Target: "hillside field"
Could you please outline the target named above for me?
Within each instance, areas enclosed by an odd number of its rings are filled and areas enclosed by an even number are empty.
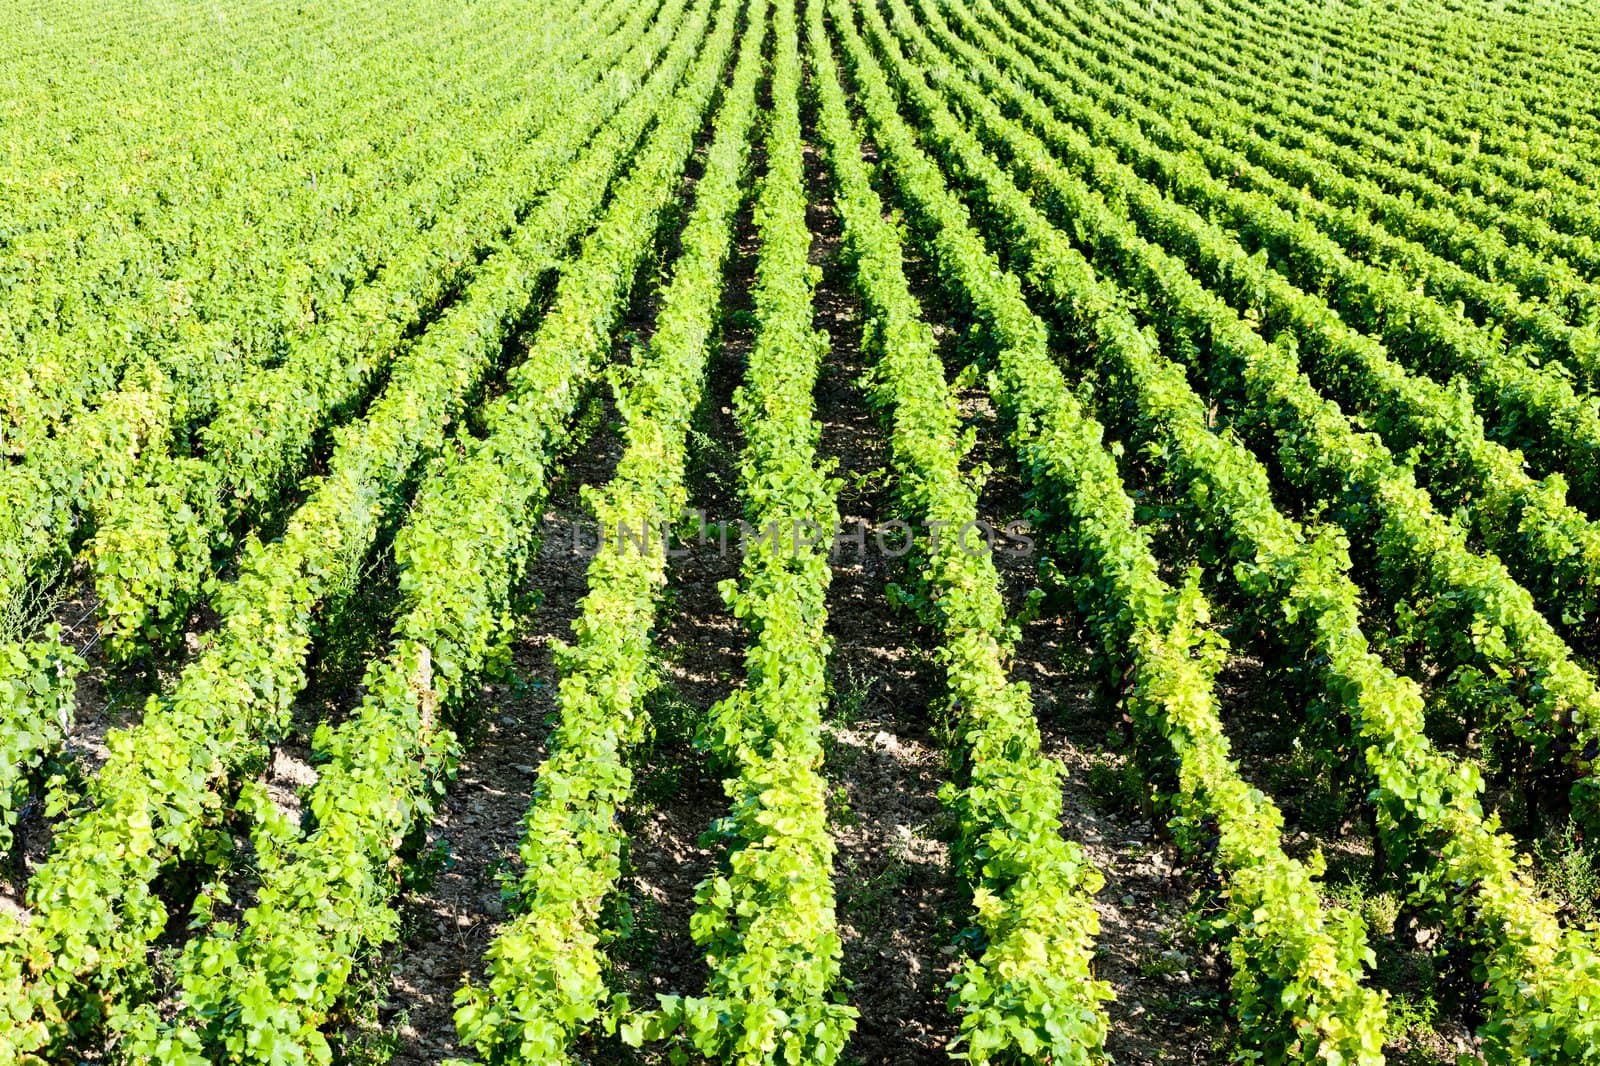
[[[1560,0],[17,0],[0,13],[0,1066],[635,1066],[705,1062],[744,1066],[1600,1066],[1600,1]]]

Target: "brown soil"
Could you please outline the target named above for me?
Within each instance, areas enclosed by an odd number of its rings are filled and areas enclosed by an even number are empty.
[[[1096,976],[1110,984],[1116,998],[1106,1006],[1111,1025],[1106,1050],[1118,1063],[1219,1064],[1227,1062],[1233,1023],[1226,1013],[1227,983],[1225,963],[1214,946],[1199,941],[1190,922],[1191,883],[1160,826],[1120,782],[1143,779],[1120,749],[1121,712],[1097,697],[1088,668],[1089,650],[1074,618],[1047,610],[1021,627],[1013,674],[1030,686],[1041,727],[1044,752],[1064,767],[1062,833],[1079,844],[1106,881],[1094,902],[1101,921],[1095,964]],[[980,428],[975,458],[993,471],[980,501],[980,515],[997,526],[1020,519],[1021,482],[988,397],[973,389],[963,396],[964,413]],[[1041,582],[1037,558],[1005,552],[995,554],[1013,612]]]
[[[721,310],[722,329],[689,438],[688,475],[691,508],[701,511],[712,528],[707,543],[687,542],[688,553],[670,561],[667,593],[660,612],[656,637],[664,685],[652,701],[653,743],[636,758],[636,805],[626,814],[629,859],[620,894],[633,921],[632,932],[612,945],[615,984],[640,1008],[651,1008],[657,994],[699,994],[709,976],[702,954],[688,933],[696,887],[713,872],[717,854],[700,839],[727,810],[727,800],[718,777],[695,744],[695,731],[711,708],[730,693],[742,671],[747,634],[727,610],[717,585],[738,575],[739,557],[733,538],[723,552],[714,527],[740,517],[736,462],[741,440],[732,411],[733,393],[742,379],[753,339],[750,315],[758,241],[748,203],[738,217]],[[634,1049],[602,1037],[591,1050],[596,1062],[655,1063],[667,1061],[661,1046]]]
[[[585,560],[574,538],[590,532],[576,486],[603,480],[615,462],[620,447],[608,424],[574,455],[542,518],[542,540],[524,581],[524,589],[539,600],[515,639],[510,671],[504,680],[483,685],[481,734],[474,739],[429,828],[423,853],[443,857],[443,867],[431,881],[404,897],[408,934],[394,951],[387,992],[379,1010],[380,1021],[398,1042],[392,1063],[422,1066],[462,1052],[455,1039],[453,996],[466,979],[481,974],[481,959],[505,909],[501,880],[514,869],[535,768],[542,759],[549,722],[556,709],[552,643],[568,638],[585,585]]]
[[[900,1066],[949,1061],[945,1048],[956,1035],[955,1019],[946,1006],[946,987],[959,961],[954,942],[964,908],[964,893],[952,878],[947,850],[948,821],[937,790],[948,777],[948,758],[931,729],[941,681],[914,619],[892,607],[885,590],[899,569],[869,537],[865,552],[848,543],[836,554],[829,602],[833,699],[827,730],[829,753],[826,771],[835,791],[831,819],[836,846],[835,887],[844,951],[843,972],[860,1016],[845,1061]],[[896,515],[884,472],[891,462],[882,428],[856,381],[864,371],[860,314],[841,255],[842,240],[823,166],[814,152],[808,150],[813,260],[823,271],[816,293],[816,326],[830,334],[833,346],[816,391],[822,454],[838,463],[840,519],[845,530],[878,528]]]

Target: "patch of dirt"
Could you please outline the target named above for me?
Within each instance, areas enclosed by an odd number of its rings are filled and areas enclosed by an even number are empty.
[[[942,687],[917,620],[893,608],[885,589],[902,568],[879,548],[870,532],[863,551],[846,539],[836,553],[828,607],[833,699],[827,728],[827,774],[834,789],[829,821],[837,848],[834,877],[850,1000],[861,1014],[844,1061],[898,1066],[949,1061],[945,1048],[956,1035],[956,1019],[946,1006],[948,984],[960,960],[954,942],[967,910],[965,891],[952,877],[946,845],[951,824],[937,793],[949,776],[949,759],[933,732],[932,706]],[[842,239],[822,160],[808,147],[812,259],[823,271],[816,293],[816,327],[828,331],[833,343],[816,391],[822,454],[838,463],[842,530],[877,529],[896,516],[886,473],[891,460],[883,430],[856,381],[864,371],[860,313],[841,254]]]
[[[1046,605],[1038,618],[1029,618],[1030,595],[1042,586],[1037,541],[1033,552],[999,551],[995,555],[1013,618],[1022,618],[1011,675],[1029,685],[1040,725],[1043,752],[1064,767],[1062,835],[1081,845],[1106,882],[1093,901],[1101,923],[1095,962],[1095,976],[1109,983],[1116,998],[1106,1005],[1110,1026],[1106,1048],[1115,1061],[1146,1064],[1219,1064],[1227,1062],[1233,1024],[1226,1012],[1228,990],[1224,959],[1213,946],[1198,942],[1190,920],[1191,884],[1165,835],[1138,799],[1143,775],[1123,754],[1121,712],[1098,697],[1090,674],[1090,647],[1075,618]],[[1027,519],[1021,477],[995,405],[979,383],[960,391],[960,412],[979,435],[971,460],[990,472],[979,502],[979,516],[996,528]],[[966,360],[957,355],[972,344],[952,319],[940,332],[954,369]],[[926,263],[911,263],[914,282],[925,292],[939,291]]]
[[[1124,790],[1123,783],[1144,777],[1116,747],[1120,714],[1101,705],[1091,688],[1081,636],[1072,621],[1048,616],[1023,625],[1013,674],[1030,685],[1041,727],[1044,752],[1064,767],[1062,835],[1081,844],[1106,881],[1094,902],[1101,921],[1095,965],[1096,976],[1110,983],[1117,998],[1106,1006],[1111,1023],[1106,1049],[1116,1061],[1157,1064],[1220,1064],[1226,1062],[1233,1024],[1226,1013],[1228,991],[1225,958],[1214,946],[1199,941],[1189,920],[1192,884],[1164,831]],[[1038,579],[1025,558],[1007,568],[1015,604]]]
[[[636,804],[625,815],[630,844],[620,897],[633,928],[611,946],[615,983],[639,1008],[652,1008],[657,994],[699,994],[708,976],[703,954],[688,932],[696,887],[713,872],[717,854],[700,840],[729,807],[718,776],[694,743],[695,732],[712,706],[729,694],[742,672],[747,633],[728,611],[717,585],[738,575],[737,520],[741,515],[736,466],[741,437],[732,412],[733,393],[742,379],[753,340],[752,289],[759,244],[748,202],[736,219],[734,248],[726,272],[721,313],[722,329],[688,438],[689,506],[702,512],[710,529],[704,542],[691,535],[682,546],[687,553],[669,561],[668,588],[660,609],[656,642],[664,685],[650,701],[654,741],[636,756]],[[605,1038],[597,1039],[597,1061],[655,1063],[667,1061],[662,1046],[633,1049]],[[724,550],[716,524],[729,523],[730,535]],[[751,172],[759,170],[760,151],[755,152]]]
[[[481,685],[481,721],[426,835],[421,851],[425,863],[440,862],[440,869],[402,900],[407,933],[393,951],[377,1019],[395,1046],[392,1063],[423,1066],[460,1053],[453,1018],[455,992],[468,977],[480,977],[483,954],[506,911],[501,878],[513,876],[534,774],[545,755],[546,736],[556,711],[556,674],[552,651],[554,642],[568,639],[586,584],[587,556],[583,547],[592,541],[592,522],[579,497],[579,486],[607,480],[622,450],[608,396],[599,400],[599,424],[587,440],[576,443],[541,519],[541,541],[521,585],[524,594],[536,602],[513,642],[511,663],[505,679]]]

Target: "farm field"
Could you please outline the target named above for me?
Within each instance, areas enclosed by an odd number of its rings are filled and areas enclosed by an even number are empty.
[[[0,21],[0,1065],[886,1064],[1600,1064],[1600,79],[1600,5],[1591,0],[319,0],[16,0]]]

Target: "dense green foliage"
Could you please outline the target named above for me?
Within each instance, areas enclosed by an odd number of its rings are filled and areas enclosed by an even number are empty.
[[[608,1008],[597,926],[600,913],[619,876],[623,839],[615,824],[618,809],[628,801],[632,782],[626,755],[649,727],[641,704],[651,684],[650,635],[666,566],[663,543],[647,549],[613,539],[604,541],[588,572],[588,588],[572,644],[560,652],[559,722],[526,818],[517,916],[500,931],[488,952],[486,988],[470,984],[457,995],[456,1023],[464,1042],[489,1063],[570,1062],[570,1044]],[[748,26],[730,88],[717,112],[717,129],[672,281],[666,292],[656,334],[619,400],[629,442],[614,479],[589,498],[601,520],[648,529],[675,518],[685,496],[682,452],[687,418],[696,405],[715,316],[721,269],[731,248],[731,218],[739,203],[766,20],[763,4],[746,7]],[[707,50],[703,79],[708,90],[732,41],[736,5],[728,4],[722,15],[723,28]],[[685,125],[679,135],[692,138],[693,126]]]
[[[1495,1066],[1600,1066],[1600,858],[1600,204],[1600,8],[1594,0],[575,0],[184,4],[178,0],[20,0],[0,16],[0,1064],[361,1065],[411,1040],[411,1059],[498,1065],[655,1061],[785,1066],[936,1057],[1001,1066],[1200,1059],[1319,1066],[1482,1060]],[[450,817],[464,764],[526,815],[473,854],[455,972],[422,975],[447,929],[419,919],[471,818]],[[1154,830],[1186,915],[1142,915],[1092,774],[1099,729],[1065,717],[1091,705],[1111,723],[1122,809]],[[925,786],[926,838],[865,855],[892,833],[858,831],[848,797]],[[849,596],[877,596],[870,619],[838,591],[842,508],[859,497],[910,534],[900,555],[866,533]],[[726,633],[727,648],[683,648],[685,552],[736,552],[694,633]],[[1182,1003],[1150,994],[1149,924],[1206,941]],[[929,764],[877,777],[846,753],[872,684],[885,687],[875,757],[931,740]],[[706,785],[670,853],[641,827],[685,773]],[[879,626],[883,674],[852,696],[836,641]],[[599,524],[589,556],[542,537],[551,510]],[[572,637],[528,652],[524,624],[556,598]],[[1211,1047],[1158,1048],[1166,1012],[1208,1030]],[[502,726],[528,747],[485,768],[479,742]],[[744,536],[707,536],[707,503],[729,499]],[[1031,557],[1001,559],[995,528],[1024,530]],[[405,1000],[430,998],[436,1032],[411,1033]],[[884,999],[867,983],[893,965],[907,984]],[[854,382],[831,372],[858,351],[868,369]],[[669,679],[694,667],[704,700]]]
[[[707,712],[704,745],[728,774],[723,784],[731,809],[716,827],[727,854],[716,872],[696,887],[691,931],[711,970],[702,996],[659,995],[659,1009],[629,1025],[629,1041],[660,1037],[681,1026],[693,1048],[710,1058],[746,1065],[837,1062],[856,1016],[837,989],[842,948],[837,926],[820,723],[827,696],[829,540],[802,532],[837,528],[836,481],[819,460],[812,394],[830,339],[812,328],[815,267],[810,262],[799,104],[801,72],[794,0],[776,0],[764,171],[754,202],[754,227],[761,241],[753,290],[757,336],[732,407],[743,439],[738,474],[745,517],[762,534],[746,544],[738,578],[721,588],[730,610],[751,633],[743,685]]]

